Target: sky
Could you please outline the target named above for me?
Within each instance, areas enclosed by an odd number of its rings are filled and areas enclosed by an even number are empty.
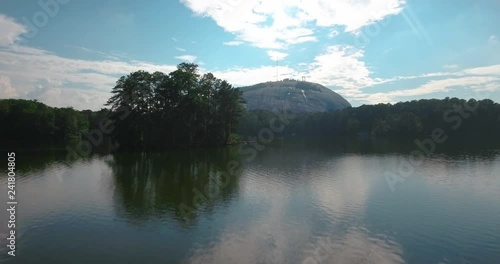
[[[288,78],[301,79],[322,84],[343,96],[354,106],[366,104],[389,103],[422,99],[452,97],[500,100],[500,0],[274,0],[110,0],[0,0],[0,98],[35,99],[51,106],[98,110],[103,108],[118,78],[138,70],[170,72],[181,62],[192,62],[199,65],[200,73],[212,72],[216,77],[227,80],[236,87]]]

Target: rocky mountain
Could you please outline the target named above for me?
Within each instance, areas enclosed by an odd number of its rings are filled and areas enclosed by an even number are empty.
[[[246,106],[247,110],[267,110],[277,112],[285,110],[296,113],[313,112],[322,112],[332,110],[337,110],[352,106],[340,95],[321,85],[316,83],[292,80],[285,80],[276,82],[268,82],[240,88],[246,101]]]

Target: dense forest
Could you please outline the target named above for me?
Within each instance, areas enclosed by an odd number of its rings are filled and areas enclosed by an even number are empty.
[[[352,107],[337,111],[307,114],[288,114],[289,123],[280,136],[286,138],[326,140],[331,141],[349,138],[364,139],[412,139],[431,136],[436,130],[441,130],[457,139],[467,137],[469,141],[476,141],[482,139],[499,140],[500,130],[500,104],[487,99],[477,101],[473,99],[467,100],[455,98],[446,98],[441,100],[437,99],[422,100],[389,104],[365,105],[358,107]],[[238,132],[241,136],[246,137],[256,136],[259,130],[270,126],[271,120],[276,119],[276,114],[264,111],[247,112],[242,116]]]
[[[240,90],[232,87],[228,82],[218,79],[211,73],[200,75],[196,64],[181,63],[174,72],[167,74],[159,72],[150,73],[143,71],[138,71],[122,77],[117,82],[107,103],[108,108],[95,112],[89,110],[79,111],[69,108],[54,108],[35,101],[9,99],[0,101],[0,122],[4,128],[1,133],[3,143],[29,144],[52,143],[60,143],[72,139],[85,139],[101,143],[103,135],[112,140],[123,149],[143,149],[181,147],[216,146],[225,145],[235,140],[232,134],[237,128],[238,121],[242,111],[242,96]]]
[[[0,122],[2,126],[0,133],[1,140],[14,142],[34,144],[48,141],[57,142],[73,139],[80,138],[84,132],[88,131],[89,125],[89,118],[83,112],[75,110],[71,108],[55,108],[47,106],[45,104],[35,101],[8,99],[0,100]]]
[[[242,111],[242,95],[240,90],[232,87],[228,82],[216,78],[213,74],[209,73],[199,76],[196,64],[181,63],[176,70],[168,74],[157,72],[152,74],[142,71],[135,72],[119,79],[112,91],[113,96],[109,100],[107,104],[110,108],[111,118],[116,126],[111,136],[123,147],[132,148],[138,147],[145,148],[184,147],[197,146],[215,146],[226,145],[231,139],[231,134],[237,127],[239,117]]]
[[[137,71],[119,79],[105,108],[99,111],[80,111],[70,108],[53,108],[39,102],[19,99],[0,99],[1,145],[37,147],[45,144],[64,143],[71,139],[95,140],[98,135],[116,143],[122,149],[160,149],[184,147],[219,146],[245,141],[259,140],[259,132],[270,127],[273,121],[284,116],[268,111],[246,111],[240,90],[231,86],[228,82],[218,79],[211,73],[200,75],[196,64],[181,63],[175,71],[169,73]],[[341,141],[345,139],[414,139],[432,136],[438,132],[459,139],[465,139],[469,142],[484,140],[498,141],[500,132],[500,105],[488,99],[483,100],[446,98],[388,104],[366,105],[328,112],[301,114],[286,113],[287,120],[283,124],[284,129],[274,136],[294,140],[311,139],[326,142]]]

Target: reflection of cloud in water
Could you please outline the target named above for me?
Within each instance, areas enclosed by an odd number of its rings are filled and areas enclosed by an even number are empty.
[[[239,263],[243,264],[264,263],[289,263],[290,254],[288,251],[296,242],[290,239],[289,234],[282,229],[277,230],[269,226],[261,226],[255,225],[243,231],[239,232],[223,234],[215,244],[209,248],[201,248],[194,252],[194,256],[187,263],[197,263],[201,264],[210,263]]]
[[[362,174],[367,171],[363,169],[362,159],[355,156],[350,156],[337,160],[334,162],[329,162],[324,165],[312,171],[311,187],[313,195],[317,201],[317,206],[331,217],[336,219],[363,213],[368,195],[369,178]]]
[[[243,231],[223,234],[210,248],[199,248],[187,263],[222,263],[239,263],[243,264],[258,263],[301,263],[305,264],[334,263],[348,264],[353,263],[382,263],[386,264],[399,263],[405,263],[401,257],[402,251],[399,245],[388,238],[381,239],[371,237],[360,229],[351,229],[343,236],[326,236],[316,237],[313,242],[304,240],[310,235],[306,234],[304,229],[290,232],[283,232],[284,230],[269,229],[269,226],[255,226]]]
[[[262,202],[266,203],[265,212],[256,219],[242,229],[239,227],[225,227],[226,231],[212,244],[208,247],[205,245],[195,251],[192,258],[187,262],[191,263],[262,263],[288,263],[295,247],[299,250],[297,247],[306,242],[309,233],[302,226],[292,223],[286,216],[286,210],[289,205],[291,192],[290,187],[275,180],[274,170],[262,171],[257,170],[247,174],[242,192],[245,199],[255,202],[259,204]]]
[[[495,198],[500,184],[500,178],[496,176],[500,170],[500,155],[496,154],[488,157],[480,156],[467,156],[451,157],[444,155],[437,155],[431,158],[427,158],[423,160],[423,165],[415,169],[415,174],[410,177],[422,179],[431,185],[441,188],[449,188],[455,190],[463,190],[475,195],[479,195],[485,198]]]
[[[252,172],[247,174],[241,181],[241,189],[240,191],[244,198],[256,202],[264,201],[267,202],[275,202],[278,200],[282,200],[286,201],[289,197],[291,192],[289,183],[281,179],[281,177],[286,177],[286,174],[281,172],[278,170],[267,169],[267,170],[254,169]]]
[[[401,257],[402,252],[399,245],[387,239],[381,239],[370,237],[360,229],[351,229],[343,236],[339,237],[335,236],[323,237],[317,239],[312,249],[307,250],[308,252],[302,262],[304,264],[335,263],[349,264],[382,263],[386,264],[399,263],[405,263]]]
[[[333,230],[332,234],[322,235],[313,242],[308,244],[302,263],[312,264],[320,263],[403,263],[400,247],[394,242],[387,238],[381,239],[370,237],[366,230],[357,228],[355,222],[350,222],[351,227],[344,231],[345,227],[340,227],[339,222],[354,217],[363,217],[369,194],[369,186],[371,186],[372,175],[366,175],[378,160],[377,158],[372,159],[355,156],[347,156],[336,160],[327,162],[324,166],[320,166],[313,171],[315,179],[311,181],[311,189],[316,202],[315,206],[328,215],[330,220],[329,229]]]
[[[395,245],[388,239],[380,239],[372,238],[365,231],[351,227],[340,227],[337,222],[332,220],[331,216],[342,219],[363,213],[369,189],[367,179],[362,173],[363,167],[371,164],[360,164],[360,159],[354,156],[318,163],[301,170],[302,163],[294,173],[307,181],[312,182],[310,186],[311,190],[296,190],[282,177],[294,177],[275,168],[254,168],[243,177],[241,183],[243,198],[255,204],[264,205],[265,211],[249,221],[245,226],[238,226],[238,222],[225,227],[225,232],[210,243],[201,243],[197,249],[193,251],[188,263],[300,263],[314,255],[315,249],[327,240],[330,248],[337,249],[329,253],[326,261],[317,263],[402,263],[399,246]],[[290,217],[290,212],[298,208],[291,204],[292,199],[297,191],[308,193],[312,190],[312,196],[317,200],[313,206],[328,214],[326,221],[330,223],[327,229],[318,234],[311,222],[314,216],[302,211],[300,219]],[[331,229],[337,237],[332,237]]]

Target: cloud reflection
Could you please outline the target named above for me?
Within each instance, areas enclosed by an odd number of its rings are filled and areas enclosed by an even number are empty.
[[[257,215],[253,215],[245,224],[228,222],[224,228],[225,231],[210,242],[198,245],[186,262],[191,263],[345,263],[403,263],[401,247],[390,238],[379,235],[369,234],[367,230],[359,227],[353,222],[349,222],[350,218],[363,216],[369,192],[369,180],[362,173],[364,165],[363,160],[356,156],[350,156],[339,159],[335,157],[324,160],[311,159],[293,155],[286,155],[287,161],[286,165],[281,161],[279,156],[274,156],[276,160],[268,161],[267,166],[248,166],[241,179],[243,198],[262,210],[255,210]],[[308,190],[304,184],[302,190],[285,183],[285,178],[311,182]],[[312,196],[313,202],[308,204],[308,208],[301,208],[296,199],[302,195]],[[314,222],[326,222],[326,227],[322,227]],[[338,224],[347,222],[348,226]]]

